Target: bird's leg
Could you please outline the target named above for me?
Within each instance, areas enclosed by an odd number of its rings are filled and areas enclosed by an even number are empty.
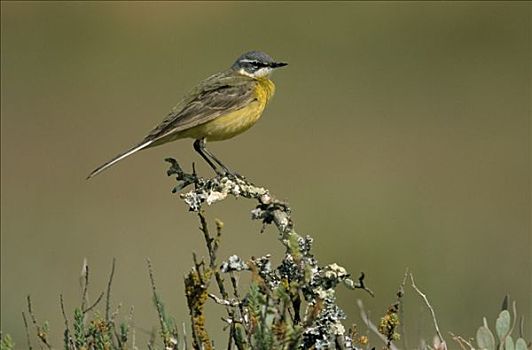
[[[220,173],[218,169],[212,161],[213,160],[224,170],[225,174],[232,175],[234,176],[234,174],[218,159],[210,151],[206,149],[206,142],[204,137],[203,139],[199,139],[194,142],[194,148],[207,162],[216,173],[220,175],[225,175],[222,173]]]
[[[208,156],[208,153],[205,148],[205,140],[204,138],[202,139],[197,139],[193,144],[193,146],[196,152],[198,152],[201,156],[217,174],[221,175],[217,167],[216,166]]]
[[[197,139],[194,143],[194,148],[218,175],[228,175],[232,177],[239,178],[242,180],[245,180],[245,177],[237,173],[235,173],[230,170],[211,152],[206,148],[206,142],[205,137],[201,139]],[[213,160],[222,168],[224,172],[220,172],[213,162]]]
[[[206,141],[204,137],[203,139],[199,139],[194,142],[194,148],[207,162],[215,172],[219,175],[229,175],[236,178],[245,179],[245,177],[233,172],[227,167],[211,152],[206,148]],[[219,171],[212,161],[212,159],[216,163],[223,169],[223,173]]]
[[[222,168],[226,173],[226,174],[233,175],[234,175],[220,160],[216,158],[213,153],[208,150],[209,149],[203,148],[204,152]]]
[[[204,147],[204,152],[209,156],[224,170],[225,174],[226,175],[230,175],[231,177],[238,178],[242,180],[243,180],[247,179],[243,176],[237,173],[232,171],[228,168],[218,159],[214,155],[214,154],[205,148]]]

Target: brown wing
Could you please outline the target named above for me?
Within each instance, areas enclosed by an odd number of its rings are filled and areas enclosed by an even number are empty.
[[[157,145],[159,141],[164,143],[164,138],[178,132],[207,122],[214,119],[223,114],[240,109],[255,100],[254,90],[256,82],[248,77],[236,75],[231,71],[227,71],[209,77],[194,89],[176,106],[172,110],[165,119],[146,136],[143,141],[116,156],[93,171],[88,177],[89,179],[139,150]]]
[[[254,92],[255,83],[253,79],[243,76],[237,76],[228,72],[225,72],[209,77],[188,94],[177,106],[173,108],[166,118],[145,137],[144,142],[149,141],[153,141],[152,146],[156,144],[158,140],[165,138],[174,133],[185,130],[212,120],[224,114],[243,108],[251,102],[256,99]]]

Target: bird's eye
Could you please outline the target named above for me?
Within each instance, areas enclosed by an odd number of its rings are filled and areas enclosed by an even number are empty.
[[[258,68],[263,68],[268,66],[267,64],[262,62],[256,61],[252,63],[254,64],[253,65]]]

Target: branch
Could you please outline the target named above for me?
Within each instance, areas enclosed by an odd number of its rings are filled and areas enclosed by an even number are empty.
[[[28,348],[30,350],[32,350],[31,338],[30,337],[28,324],[26,316],[24,312],[22,312],[22,315],[24,323],[25,329],[26,337]]]
[[[273,342],[278,342],[289,349],[304,348],[352,348],[351,340],[341,322],[346,316],[336,303],[336,286],[341,283],[352,289],[361,289],[373,296],[373,291],[365,285],[363,272],[356,282],[350,279],[350,274],[342,267],[336,264],[321,266],[311,252],[313,239],[307,235],[300,235],[295,230],[288,204],[275,198],[267,189],[256,185],[242,177],[229,174],[216,176],[208,179],[198,177],[196,173],[187,174],[174,159],[166,159],[171,165],[167,175],[175,175],[177,185],[172,192],[177,192],[192,184],[193,188],[179,195],[191,211],[198,213],[209,256],[209,267],[218,282],[221,298],[210,295],[217,303],[225,306],[228,311],[231,335],[228,344],[230,350],[233,341],[238,349],[254,346],[269,348]],[[273,224],[279,233],[278,238],[285,248],[285,253],[280,265],[273,269],[269,255],[258,259],[252,258],[249,262],[234,255],[221,265],[219,271],[215,260],[221,224],[217,224],[218,236],[213,239],[208,230],[207,223],[202,209],[230,197],[242,197],[256,201],[256,206],[251,212],[251,219],[262,221],[262,233],[266,225]],[[197,262],[194,277],[198,283],[193,283],[191,275],[185,283],[191,312],[198,307],[191,307],[190,301],[198,300],[193,305],[201,305],[199,297],[190,298],[190,296],[202,294],[206,291],[200,267]],[[252,283],[247,295],[240,295],[237,283],[237,274],[244,270],[252,270]],[[231,301],[220,277],[217,273],[229,273],[236,308]],[[307,308],[304,320],[299,315],[299,310],[303,301]],[[284,315],[290,314],[290,305],[294,313],[289,321]],[[237,313],[241,320],[234,320]],[[198,311],[190,314],[201,315]]]
[[[82,295],[81,306],[80,308],[82,311],[85,310],[86,305],[88,302],[88,296],[89,274],[89,267],[87,263],[87,259],[85,258],[83,262],[81,274],[80,279],[80,283],[82,290]]]
[[[105,313],[106,321],[109,322],[110,320],[110,308],[111,288],[114,276],[115,270],[116,258],[113,258],[112,265],[112,267],[107,286],[106,299],[106,304]]]
[[[366,273],[362,272],[361,273],[356,283],[351,280],[350,279],[346,280],[346,284],[351,288],[361,289],[367,292],[370,296],[374,297],[375,295],[373,291],[367,287],[366,286],[364,282],[365,274]]]
[[[64,320],[65,328],[64,335],[65,347],[69,350],[77,349],[76,348],[73,338],[72,338],[70,329],[68,319],[66,315],[64,304],[63,296],[64,295],[60,294],[60,304],[62,315]]]
[[[412,273],[410,273],[411,285],[412,287],[421,297],[430,311],[432,316],[433,323],[436,330],[437,335],[443,348],[446,349],[446,343],[440,331],[437,321],[435,313],[433,308],[428,300],[427,296],[415,285],[414,278]]]
[[[87,313],[96,307],[102,299],[105,293],[101,292],[98,297],[96,301],[91,305],[85,309],[81,311],[84,313],[82,314],[86,314]]]
[[[28,294],[27,298],[27,302],[28,312],[32,321],[33,324],[37,332],[37,335],[43,344],[45,344],[48,349],[51,350],[52,348],[48,340],[48,337],[46,324],[46,322],[44,328],[39,325],[33,312],[31,298]]]

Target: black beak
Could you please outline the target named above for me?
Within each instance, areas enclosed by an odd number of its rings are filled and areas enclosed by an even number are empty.
[[[277,68],[282,67],[288,65],[288,63],[282,62],[272,62],[271,64],[270,62],[270,67],[273,68]]]

